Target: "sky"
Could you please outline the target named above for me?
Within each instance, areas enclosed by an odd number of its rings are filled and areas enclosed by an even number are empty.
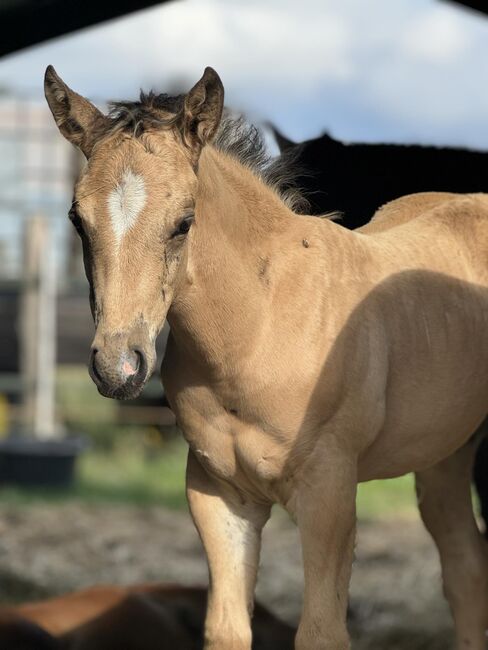
[[[219,72],[226,89],[226,103],[233,108],[245,111],[254,121],[270,120],[295,141],[313,137],[324,131],[347,141],[387,141],[461,145],[488,149],[488,18],[438,0],[219,0],[180,0],[124,17],[0,59],[0,86],[41,97],[43,70],[50,63],[73,89],[96,100],[135,98],[140,87],[164,90],[192,86],[209,64]]]

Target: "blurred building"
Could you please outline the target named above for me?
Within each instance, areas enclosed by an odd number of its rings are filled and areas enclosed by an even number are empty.
[[[79,165],[77,152],[60,137],[47,106],[35,100],[4,92],[0,96],[0,201],[0,278],[17,278],[20,272],[21,260],[21,242],[24,220],[31,216],[40,214],[50,219],[54,236],[54,246],[50,254],[55,255],[60,278],[65,279],[67,240],[70,234],[68,220],[60,218],[66,215],[70,203],[74,176]]]
[[[57,337],[58,361],[62,363],[78,363],[86,361],[93,330],[87,297],[88,291],[82,268],[80,243],[66,216],[71,202],[74,179],[83,161],[77,151],[60,136],[46,104],[28,97],[15,95],[3,90],[0,97],[0,229],[0,372],[15,373],[19,367],[19,299],[23,270],[23,236],[26,220],[39,214],[48,220],[51,233],[51,245],[46,254],[54,256],[56,268],[58,297],[57,318]]]

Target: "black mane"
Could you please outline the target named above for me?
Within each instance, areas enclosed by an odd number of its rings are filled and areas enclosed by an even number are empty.
[[[296,150],[284,152],[279,157],[272,157],[267,150],[260,129],[249,123],[241,116],[234,116],[224,110],[224,115],[212,144],[217,149],[233,157],[250,169],[268,186],[274,190],[289,208],[298,213],[306,213],[310,205],[300,192],[295,180],[299,174],[303,174],[303,170],[298,169],[296,162],[299,154]],[[150,93],[141,92],[139,101],[110,102],[108,118],[110,122],[105,131],[109,133],[120,132],[130,133],[134,137],[140,137],[146,130],[155,128],[166,129],[173,128],[177,123],[183,109],[184,95],[157,94],[151,91]]]

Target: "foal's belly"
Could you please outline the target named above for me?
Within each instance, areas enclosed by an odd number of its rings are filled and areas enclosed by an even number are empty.
[[[465,420],[446,423],[441,422],[435,430],[427,431],[422,435],[414,430],[406,443],[399,445],[395,445],[396,436],[385,431],[385,437],[378,440],[366,453],[361,459],[358,466],[358,481],[363,482],[378,479],[386,479],[400,476],[432,467],[450,455],[464,444],[468,440],[485,418],[487,413],[486,408],[478,410],[471,418]]]
[[[399,391],[397,396],[392,397],[386,411],[385,424],[372,445],[362,454],[359,464],[359,480],[364,481],[399,476],[412,471],[418,471],[432,466],[449,456],[466,442],[483,421],[488,413],[488,364],[483,377],[480,373],[459,373],[457,377],[453,368],[451,381],[439,381],[437,386],[418,386],[408,391]]]

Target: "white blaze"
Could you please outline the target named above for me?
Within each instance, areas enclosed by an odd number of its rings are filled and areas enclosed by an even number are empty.
[[[142,176],[134,173],[130,170],[126,170],[119,184],[111,192],[108,197],[108,208],[117,243],[120,244],[123,236],[134,225],[146,202],[146,192],[144,180]]]

